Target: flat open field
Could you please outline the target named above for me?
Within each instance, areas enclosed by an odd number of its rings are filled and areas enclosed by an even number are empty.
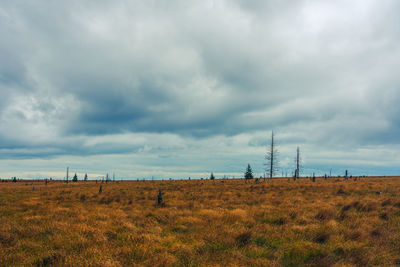
[[[257,183],[253,180],[246,183],[242,180],[141,181],[98,183],[92,181],[72,183],[52,182],[46,185],[42,182],[0,183],[0,266],[52,265],[85,266],[246,266],[366,266],[375,265],[400,266],[400,178],[387,178],[362,178],[356,181],[331,178],[326,181],[320,178],[314,183],[304,178],[297,181],[282,179]],[[160,208],[155,205],[159,188],[162,189],[165,206]],[[103,188],[102,194],[98,193],[100,184]]]

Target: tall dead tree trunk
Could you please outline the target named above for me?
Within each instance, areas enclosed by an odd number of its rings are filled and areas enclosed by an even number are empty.
[[[278,151],[276,148],[276,146],[274,137],[274,133],[272,130],[271,137],[271,142],[267,152],[265,156],[266,161],[267,160],[266,164],[264,164],[266,167],[266,172],[270,179],[278,172],[278,161],[277,157],[278,155]]]

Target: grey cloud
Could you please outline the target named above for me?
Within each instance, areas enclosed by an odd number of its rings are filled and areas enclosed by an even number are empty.
[[[0,11],[0,33],[3,41],[0,45],[0,123],[0,145],[2,157],[48,157],[70,155],[126,154],[139,151],[145,144],[126,145],[121,141],[99,143],[89,146],[84,145],[87,140],[106,135],[143,134],[175,134],[183,138],[188,150],[191,143],[220,136],[227,139],[244,134],[255,135],[244,143],[253,148],[265,146],[267,141],[261,137],[274,128],[283,134],[283,145],[305,144],[331,147],[338,143],[353,147],[373,145],[397,144],[400,131],[398,103],[400,99],[399,82],[396,72],[399,66],[399,29],[395,26],[400,5],[394,1],[365,2],[283,1],[239,1],[201,2],[176,1],[162,3],[89,1],[70,1],[63,3],[3,1]],[[167,148],[153,147],[153,151],[157,153]]]

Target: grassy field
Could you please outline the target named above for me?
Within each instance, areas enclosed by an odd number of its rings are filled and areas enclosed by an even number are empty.
[[[59,182],[34,182],[0,183],[0,266],[167,266],[369,266],[373,265],[400,266],[400,178],[363,178],[357,181],[332,178],[325,180],[320,178],[314,183],[304,178],[297,181],[282,179],[257,183],[253,180],[246,183],[242,180],[137,181],[100,183],[90,182],[65,183]],[[165,207],[155,206],[158,190],[162,190]],[[102,194],[98,193],[100,184],[103,188]]]

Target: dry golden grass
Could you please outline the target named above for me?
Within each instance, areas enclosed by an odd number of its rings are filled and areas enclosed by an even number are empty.
[[[400,265],[400,178],[363,178],[357,181],[345,181],[333,178],[326,181],[318,178],[316,184],[304,178],[295,182],[282,179],[258,183],[239,180],[217,180],[114,182],[103,184],[103,193],[98,193],[101,183],[89,182],[68,183],[52,182],[47,184],[36,182],[0,183],[0,266],[132,266],[341,266]],[[163,192],[165,207],[157,207],[155,203],[159,187]]]

